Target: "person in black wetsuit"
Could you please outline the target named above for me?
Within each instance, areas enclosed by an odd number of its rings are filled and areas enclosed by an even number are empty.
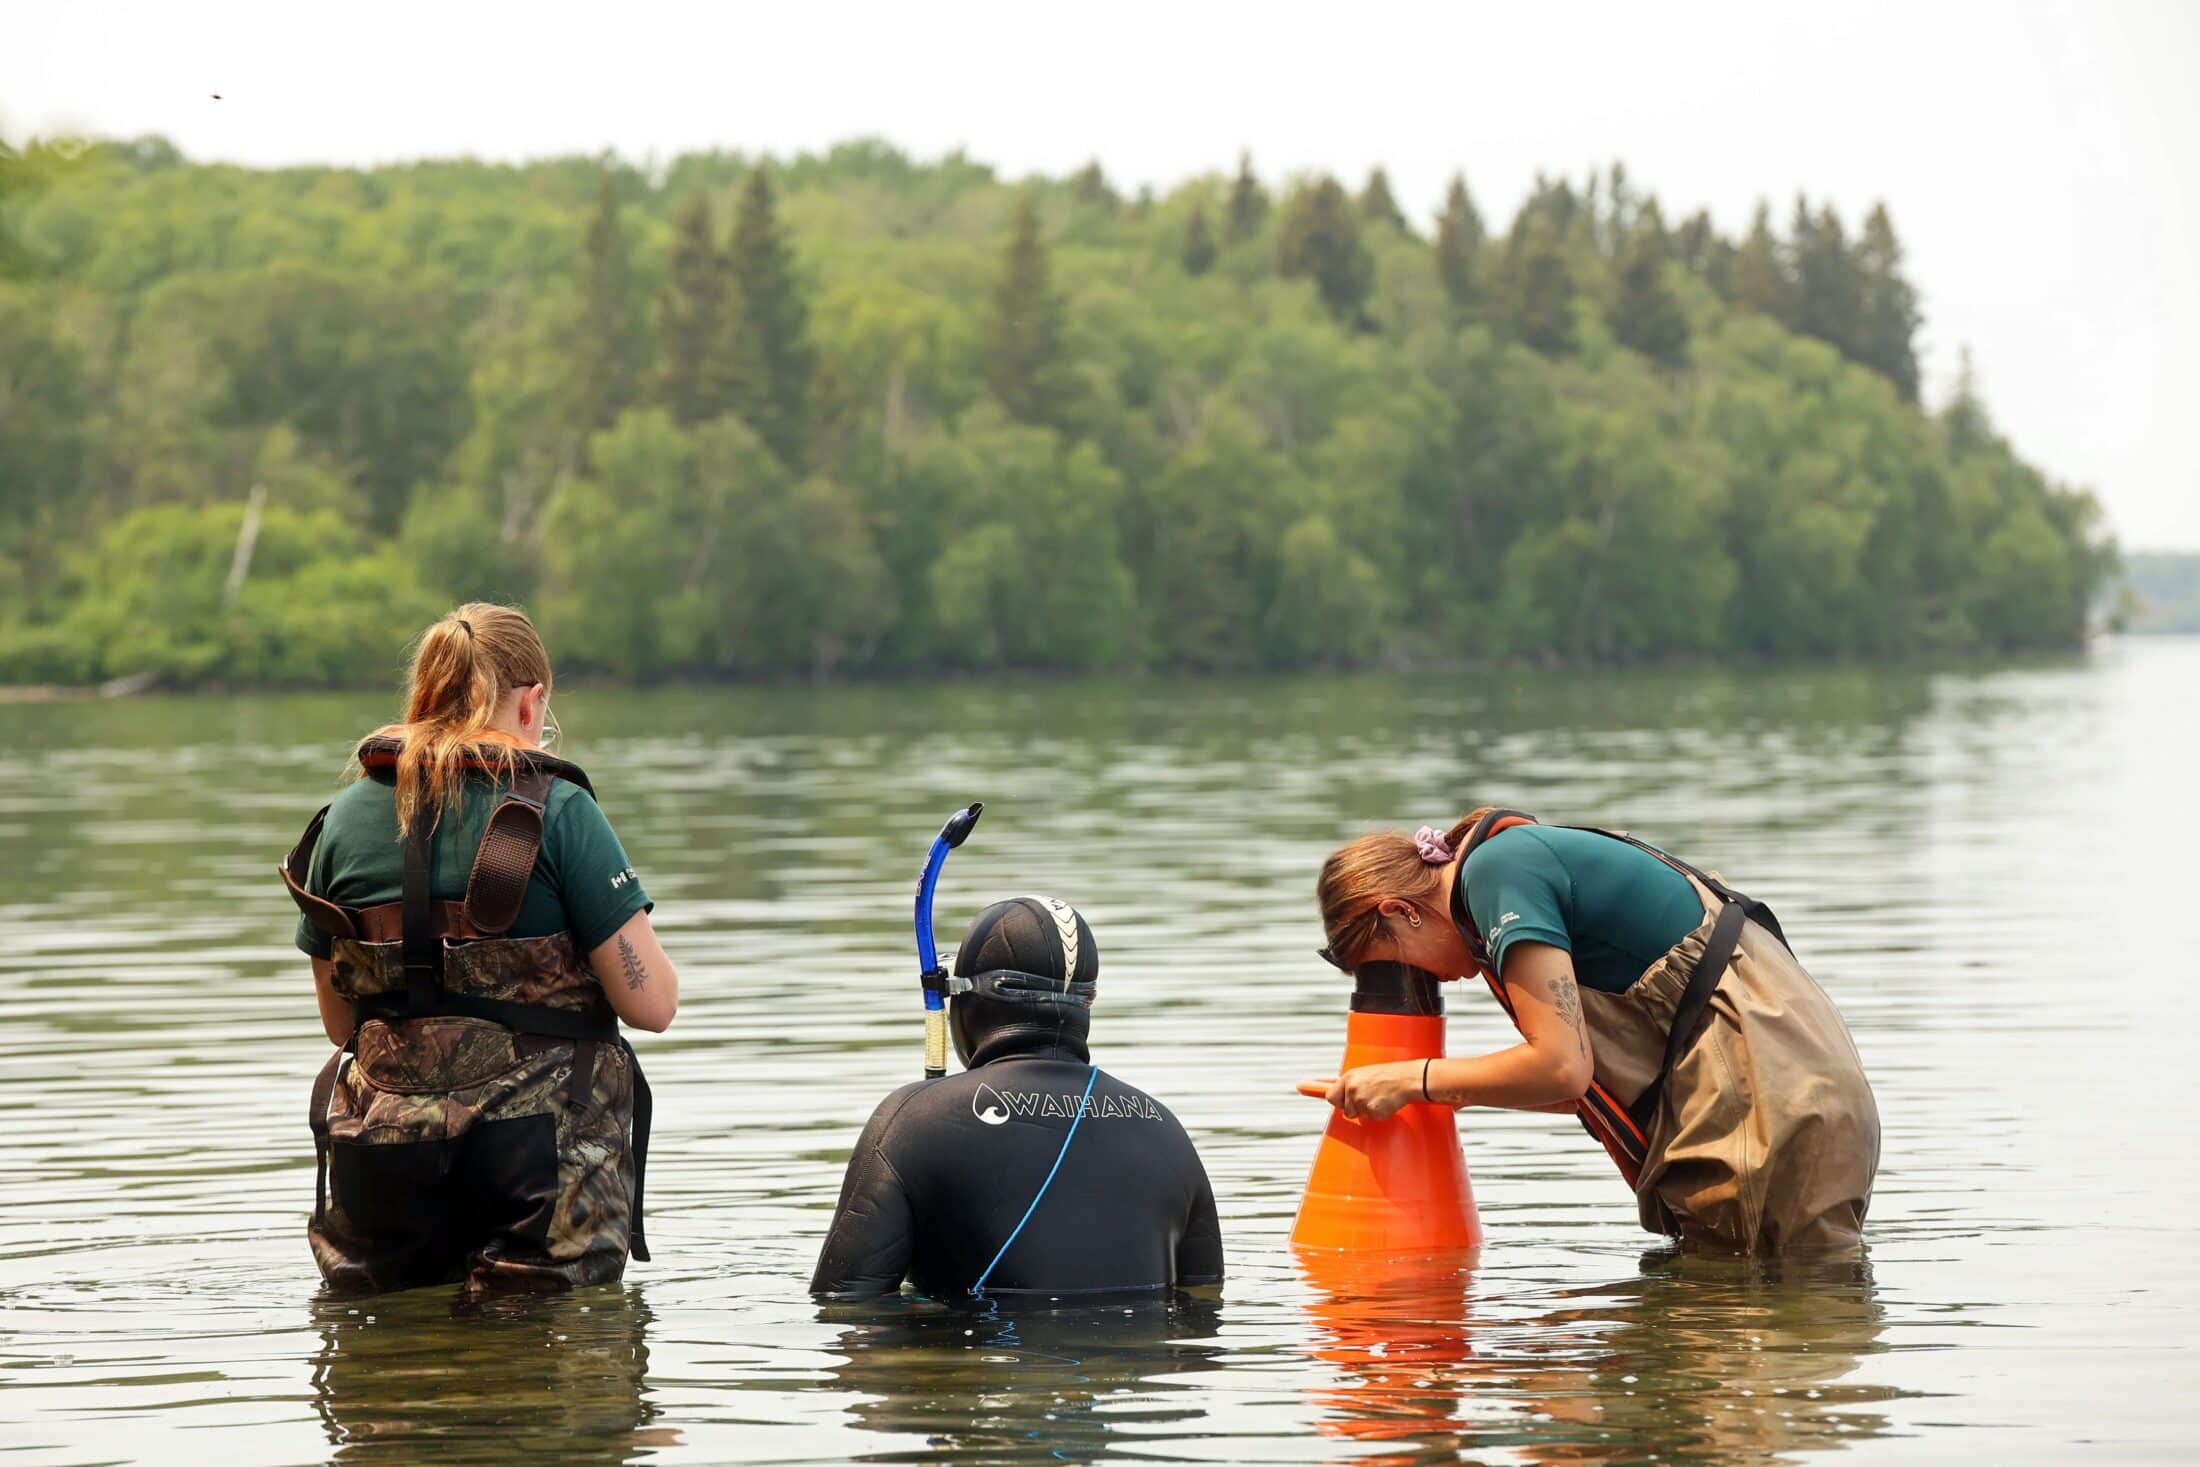
[[[955,959],[948,1022],[963,1074],[909,1084],[881,1102],[857,1143],[811,1285],[817,1297],[858,1298],[894,1293],[906,1279],[929,1296],[1137,1294],[1221,1284],[1224,1266],[1214,1195],[1193,1144],[1173,1115],[1149,1095],[1097,1069],[1086,1048],[1099,962],[1090,928],[1066,902],[1024,896],[991,905],[973,922]]]

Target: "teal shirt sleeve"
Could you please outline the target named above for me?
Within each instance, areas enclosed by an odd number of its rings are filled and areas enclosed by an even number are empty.
[[[558,892],[566,917],[566,925],[584,954],[610,939],[632,916],[653,906],[607,818],[592,796],[562,781],[557,788],[567,796],[549,809],[537,872]]]
[[[1552,851],[1526,829],[1491,838],[1471,854],[1463,868],[1469,912],[1489,949],[1498,972],[1502,974],[1505,955],[1514,943],[1524,940],[1545,943],[1571,953],[1572,943],[1564,915],[1571,902],[1571,877]]]

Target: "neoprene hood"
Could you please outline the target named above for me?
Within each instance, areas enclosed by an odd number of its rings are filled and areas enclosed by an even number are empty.
[[[1033,1043],[1086,1045],[1099,968],[1097,946],[1086,920],[1066,902],[1046,896],[1024,896],[993,903],[974,918],[956,954],[948,1004],[950,1033],[957,1056],[967,1068],[980,1047],[1010,1032]]]

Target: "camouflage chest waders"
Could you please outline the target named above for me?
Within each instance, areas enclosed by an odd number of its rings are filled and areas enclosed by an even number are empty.
[[[461,902],[431,902],[431,830],[417,827],[405,842],[402,899],[368,908],[347,908],[307,892],[304,882],[328,810],[321,810],[281,867],[284,882],[301,911],[334,939],[332,985],[352,1006],[354,1031],[314,1082],[309,1116],[317,1152],[316,1198],[308,1239],[328,1284],[344,1292],[383,1291],[459,1280],[490,1290],[551,1291],[618,1279],[630,1253],[647,1262],[641,1210],[652,1098],[632,1049],[619,1035],[616,1015],[570,934],[510,938],[542,841],[544,806],[556,777],[592,790],[579,768],[544,755],[522,754],[515,783],[489,817]],[[372,739],[359,748],[360,763],[369,771],[394,765],[395,742]]]
[[[1660,860],[1689,880],[1706,912],[1701,922],[1622,993],[1579,990],[1596,1072],[1576,1111],[1634,1189],[1643,1228],[1732,1251],[1764,1252],[1844,1246],[1858,1242],[1876,1171],[1881,1135],[1875,1101],[1848,1030],[1832,1003],[1793,956],[1772,910],[1704,872],[1624,833],[1571,826],[1623,841]],[[1499,1002],[1511,1013],[1511,1000],[1469,915],[1463,879],[1454,888],[1452,914]],[[1500,830],[1535,821],[1514,810],[1486,814],[1463,844],[1459,861]]]

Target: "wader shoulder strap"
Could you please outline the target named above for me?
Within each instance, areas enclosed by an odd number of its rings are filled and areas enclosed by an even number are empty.
[[[1706,941],[1705,948],[1691,972],[1668,1031],[1664,1053],[1658,1070],[1627,1111],[1634,1122],[1645,1133],[1651,1128],[1666,1080],[1696,1037],[1714,993],[1732,961],[1748,914],[1740,901],[1729,901],[1723,906]]]
[[[1771,908],[1762,902],[1734,889],[1715,874],[1703,870],[1625,832],[1590,826],[1567,827],[1621,841],[1656,858],[1669,867],[1700,882],[1724,903],[1738,903],[1743,907],[1745,916],[1767,929],[1792,953],[1792,948]]]
[[[280,864],[278,869],[287,890],[300,911],[318,927],[332,936],[347,938],[358,936],[355,924],[346,908],[308,891],[307,884],[311,861],[331,807],[324,805],[311,821],[297,843]]]
[[[1698,961],[1692,970],[1667,1032],[1664,1053],[1656,1073],[1625,1112],[1636,1131],[1646,1135],[1652,1127],[1667,1078],[1697,1038],[1712,997],[1734,957],[1744,923],[1754,919],[1785,946],[1789,946],[1777,918],[1769,906],[1730,887],[1722,879],[1625,832],[1590,826],[1569,827],[1623,842],[1651,856],[1682,875],[1695,879],[1723,903]]]
[[[434,914],[431,897],[432,826],[417,817],[415,825],[404,841],[402,887],[402,961],[407,983],[407,1007],[419,1015],[432,1012],[440,993],[442,970],[441,940],[434,930]]]
[[[1457,869],[1452,890],[1451,912],[1454,922],[1474,959],[1486,972],[1493,973],[1495,968],[1484,939],[1472,917],[1468,901],[1465,876],[1467,860],[1485,842],[1501,831],[1519,825],[1533,825],[1538,823],[1533,816],[1507,808],[1492,808],[1483,815],[1463,841],[1455,855]]]
[[[525,768],[489,817],[469,877],[464,901],[471,924],[483,936],[502,936],[516,920],[542,845],[546,802],[554,776],[539,768]]]

